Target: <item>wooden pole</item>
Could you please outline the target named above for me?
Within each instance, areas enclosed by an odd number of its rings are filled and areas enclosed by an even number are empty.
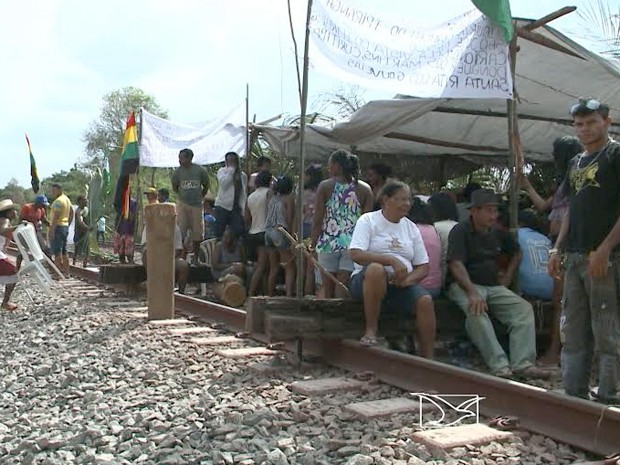
[[[516,234],[518,219],[518,174],[521,169],[520,156],[520,150],[517,107],[516,70],[517,40],[517,34],[514,34],[509,46],[511,72],[513,81],[513,95],[512,99],[507,100],[508,128],[509,147],[510,151],[508,164],[510,172],[509,209],[509,213],[510,229],[512,233]]]
[[[305,140],[306,118],[308,91],[309,48],[310,23],[313,0],[308,0],[305,34],[303,67],[301,101],[300,144],[299,175],[297,207],[298,229],[299,237],[303,239],[303,201],[304,183],[305,161]],[[305,262],[302,248],[299,248],[297,256],[297,267],[296,294],[298,298],[303,297],[304,287]]]
[[[573,12],[578,8],[574,6],[567,6],[553,12],[547,15],[524,26],[523,25],[523,29],[528,30],[532,30],[547,24],[548,23],[565,15]]]
[[[252,164],[250,151],[251,145],[250,132],[249,109],[249,85],[247,82],[246,85],[245,112],[246,128],[245,140],[246,146],[246,171],[248,178],[251,174],[252,168]]]

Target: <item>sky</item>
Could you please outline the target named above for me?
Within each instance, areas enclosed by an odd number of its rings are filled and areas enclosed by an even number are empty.
[[[250,90],[250,115],[260,122],[280,114],[299,114],[299,104],[293,47],[290,34],[286,0],[267,0],[260,2],[249,0],[110,0],[104,1],[52,0],[0,0],[1,15],[0,20],[0,61],[3,65],[0,75],[0,187],[14,177],[23,186],[29,186],[29,162],[24,133],[29,135],[41,178],[71,167],[84,156],[83,134],[98,117],[104,94],[128,86],[138,87],[154,97],[168,112],[170,119],[182,122],[205,121],[226,114],[244,100],[247,82]],[[348,0],[349,4],[387,16],[407,17],[430,25],[440,23],[474,8],[469,0],[444,0],[437,2],[422,0]],[[539,18],[568,4],[561,0],[511,0],[512,16]],[[349,85],[311,69],[309,77],[309,108],[314,108],[321,95]],[[554,27],[575,40],[584,43],[574,32],[582,29],[582,22],[576,12],[551,23]],[[290,0],[298,44],[302,51],[306,0]],[[362,90],[364,99],[392,98],[393,94],[370,89]],[[590,0],[573,0],[578,9],[588,4]]]

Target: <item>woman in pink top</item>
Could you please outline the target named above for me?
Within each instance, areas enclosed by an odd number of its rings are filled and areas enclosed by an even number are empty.
[[[429,271],[426,277],[420,283],[421,287],[427,290],[433,299],[440,296],[442,285],[441,258],[441,241],[432,221],[432,215],[430,207],[416,196],[413,200],[409,215],[409,219],[415,223],[421,234],[429,259]]]

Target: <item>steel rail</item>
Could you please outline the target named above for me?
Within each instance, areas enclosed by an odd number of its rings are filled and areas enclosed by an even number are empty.
[[[596,454],[605,455],[617,452],[620,447],[620,409],[571,397],[519,382],[504,379],[377,347],[364,347],[352,340],[324,340],[304,343],[305,351],[322,357],[325,362],[331,365],[352,371],[372,371],[381,381],[411,392],[445,394],[476,394],[484,398],[480,403],[480,413],[486,416],[511,415],[519,418],[521,426],[530,431]],[[245,311],[183,295],[175,294],[175,309],[211,321],[220,322],[237,331],[243,331],[245,323]],[[72,273],[89,280],[98,281],[98,272],[72,267]],[[265,338],[258,336],[259,341]]]

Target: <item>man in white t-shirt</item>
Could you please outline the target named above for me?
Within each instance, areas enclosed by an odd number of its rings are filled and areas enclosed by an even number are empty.
[[[410,206],[410,191],[407,185],[398,181],[391,181],[383,187],[381,198],[383,209],[362,215],[356,224],[349,250],[355,266],[349,285],[350,293],[354,299],[363,300],[366,320],[366,330],[361,342],[367,346],[377,343],[378,321],[382,305],[387,311],[399,311],[412,312],[416,314],[420,353],[423,357],[432,358],[435,330],[435,319],[433,302],[429,293],[418,284],[429,273],[428,256],[420,233],[416,225],[407,218]]]

